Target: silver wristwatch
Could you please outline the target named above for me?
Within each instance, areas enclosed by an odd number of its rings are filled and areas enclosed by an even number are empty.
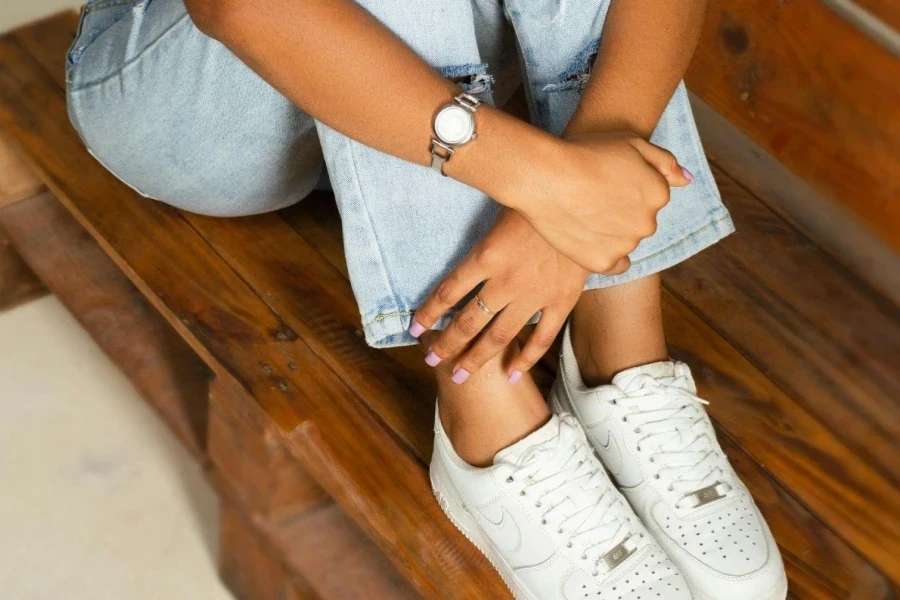
[[[434,137],[431,141],[432,168],[443,175],[443,166],[452,156],[456,148],[467,143],[476,137],[474,114],[482,102],[470,94],[464,93],[454,98],[453,102],[442,107],[435,116],[433,125]]]

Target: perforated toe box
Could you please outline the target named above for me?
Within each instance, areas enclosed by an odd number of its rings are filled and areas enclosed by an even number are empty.
[[[762,518],[752,500],[745,494],[717,510],[712,507],[706,511],[699,512],[693,517],[680,519],[661,502],[655,507],[654,514],[657,524],[670,539],[691,556],[717,572],[730,576],[743,576],[754,572],[764,567],[768,559],[768,543]]]

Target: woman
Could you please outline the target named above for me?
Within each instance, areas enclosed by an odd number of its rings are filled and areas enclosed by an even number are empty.
[[[325,167],[341,211],[349,270],[368,343],[379,348],[421,342],[440,390],[431,483],[446,514],[488,556],[518,599],[628,598],[779,600],[787,595],[784,571],[772,535],[718,444],[686,365],[669,360],[661,324],[659,273],[732,232],[699,142],[681,79],[696,45],[705,7],[701,0],[505,0],[424,0],[410,5],[384,0],[92,0],[85,9],[81,29],[68,57],[71,119],[98,160],[144,195],[189,211],[229,217],[275,210],[299,201],[319,184]],[[565,325],[561,364],[548,406],[527,373]],[[508,73],[519,61],[535,126],[492,108],[515,82]],[[515,334],[538,316],[537,327],[522,348]]]

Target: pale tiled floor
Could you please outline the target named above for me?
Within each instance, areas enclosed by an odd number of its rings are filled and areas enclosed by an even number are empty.
[[[225,600],[231,597],[217,579],[215,564],[216,497],[191,459],[141,399],[126,380],[54,297],[47,297],[0,315],[0,600]]]

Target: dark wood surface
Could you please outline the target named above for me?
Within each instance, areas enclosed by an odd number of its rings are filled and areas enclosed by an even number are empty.
[[[425,469],[430,456],[434,396],[428,370],[416,348],[376,352],[364,346],[342,256],[339,224],[332,198],[320,193],[282,214],[225,221],[183,214],[140,198],[96,163],[81,146],[66,117],[59,58],[55,54],[71,14],[0,39],[0,129],[12,137],[58,197],[128,277],[210,367],[244,389],[273,428],[274,439],[366,531],[418,591],[428,598],[509,597],[488,565],[446,521],[431,497]],[[891,467],[900,464],[895,438],[898,408],[897,312],[737,183],[718,171],[719,184],[742,232],[665,275],[664,306],[672,353],[692,364],[728,453],[766,515],[785,556],[795,599],[896,599],[900,570],[900,487]],[[545,384],[553,374],[543,370],[538,375]],[[267,565],[263,551],[254,560]]]
[[[46,287],[21,257],[4,232],[0,228],[0,311],[8,310],[45,295],[49,292]]]
[[[216,374],[223,373],[235,378],[279,427],[290,451],[381,547],[398,568],[427,598],[505,597],[505,587],[481,554],[447,521],[433,497],[422,462],[388,430],[366,404],[266,302],[215,250],[180,212],[136,197],[133,191],[99,166],[88,154],[67,120],[60,53],[57,66],[51,64],[57,48],[45,43],[35,50],[52,54],[38,61],[26,49],[20,31],[0,39],[0,128],[15,141],[43,180],[122,270]],[[60,17],[74,24],[71,12]]]
[[[722,0],[710,3],[702,38],[686,79],[691,90],[797,174],[829,198],[846,207],[895,249],[900,250],[900,133],[900,60],[824,3],[816,0]],[[896,0],[864,0],[868,7],[892,22],[900,11]]]
[[[5,139],[0,139],[0,208],[37,194],[43,189],[43,184],[33,171],[26,166],[23,160]]]
[[[51,193],[44,193],[0,209],[0,228],[5,231],[27,263],[135,386],[145,400],[156,409],[165,422],[192,454],[202,460],[205,455],[205,441],[209,371],[152,306]]]

